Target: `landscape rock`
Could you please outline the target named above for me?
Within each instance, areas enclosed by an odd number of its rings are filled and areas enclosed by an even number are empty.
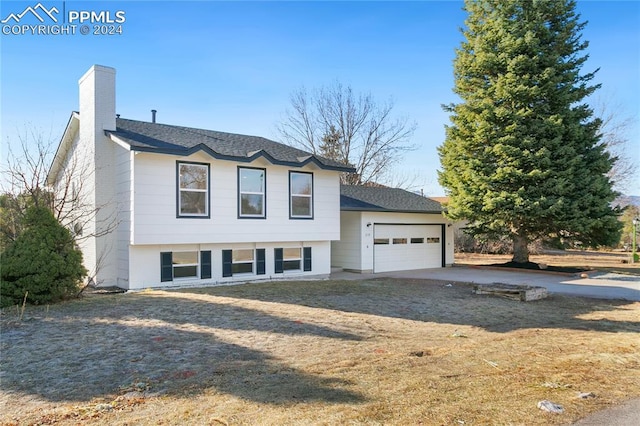
[[[564,412],[564,408],[560,405],[554,403],[548,400],[541,400],[543,401],[539,401],[537,405],[539,409],[552,413],[558,414],[562,414]]]
[[[496,295],[519,301],[530,301],[539,300],[547,297],[548,293],[546,287],[523,285],[518,285],[498,283],[492,284],[483,284],[475,285],[473,290],[475,294],[481,294]]]
[[[95,409],[98,411],[109,411],[113,410],[113,406],[110,404],[104,403],[100,403],[95,406]]]
[[[578,398],[583,399],[595,398],[597,396],[592,392],[579,392],[578,394]]]

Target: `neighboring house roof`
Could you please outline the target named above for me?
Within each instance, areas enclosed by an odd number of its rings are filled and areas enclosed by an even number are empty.
[[[447,196],[439,196],[435,197],[429,197],[429,198],[442,204],[447,204],[449,201],[449,197]]]
[[[273,164],[301,167],[309,163],[313,163],[323,169],[347,172],[354,172],[353,168],[344,164],[309,153],[262,137],[228,133],[216,131],[116,118],[116,131],[105,131],[106,134],[114,140],[127,144],[133,150],[186,156],[202,150],[215,158],[243,162],[251,162],[259,157],[263,157]]]
[[[371,211],[394,212],[427,213],[442,213],[443,209],[440,203],[429,198],[398,188],[342,185],[340,202],[341,210],[346,211]]]

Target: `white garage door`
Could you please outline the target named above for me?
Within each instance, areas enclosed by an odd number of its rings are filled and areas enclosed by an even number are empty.
[[[375,224],[374,229],[374,272],[380,272],[432,268],[442,267],[442,227],[438,225],[403,225]]]

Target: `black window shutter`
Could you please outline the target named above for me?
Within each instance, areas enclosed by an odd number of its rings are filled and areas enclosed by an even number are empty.
[[[200,279],[208,279],[212,277],[211,251],[200,251]]]
[[[303,270],[306,271],[311,271],[312,269],[312,261],[311,256],[312,248],[310,247],[304,247],[303,250]]]
[[[223,277],[230,277],[233,275],[232,270],[232,250],[222,250],[222,273]]]
[[[281,248],[276,248],[274,249],[275,261],[275,273],[283,273],[283,249]]]
[[[173,279],[172,253],[173,252],[160,252],[161,262],[161,282],[165,282],[172,281]]]
[[[257,275],[264,275],[266,272],[266,255],[264,247],[263,249],[256,249],[257,271]]]

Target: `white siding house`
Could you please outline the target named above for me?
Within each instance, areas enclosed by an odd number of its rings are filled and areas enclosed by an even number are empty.
[[[353,170],[338,163],[263,138],[133,120],[116,117],[115,72],[113,68],[95,65],[80,80],[80,111],[72,114],[48,175],[48,184],[62,192],[71,180],[86,201],[76,209],[86,209],[83,222],[66,224],[76,230],[87,268],[98,285],[114,285],[127,289],[172,286],[190,286],[285,277],[326,276],[331,272],[331,241],[340,239],[340,173]]]
[[[341,186],[341,234],[339,240],[332,242],[332,267],[356,272],[371,273],[444,267],[453,265],[454,260],[453,226],[444,216],[442,206],[437,201],[400,189],[379,187]]]

